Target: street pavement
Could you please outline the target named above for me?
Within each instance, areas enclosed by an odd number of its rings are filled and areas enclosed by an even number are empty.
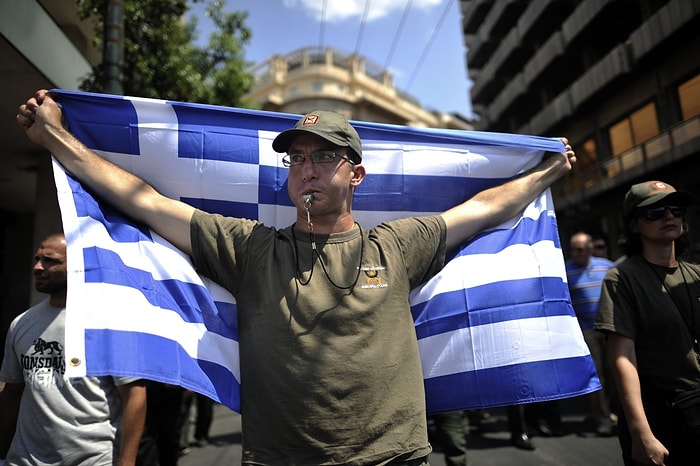
[[[489,410],[490,417],[482,423],[482,434],[468,436],[468,461],[470,466],[498,466],[507,465],[530,466],[622,466],[622,462],[617,437],[600,437],[587,435],[588,425],[583,411],[586,405],[585,400],[580,397],[559,401],[565,435],[558,437],[545,437],[534,434],[530,437],[537,448],[533,451],[519,450],[510,444],[505,410],[501,408]],[[241,461],[241,429],[240,416],[221,405],[215,405],[213,422],[210,434],[211,443],[201,447],[191,447],[190,452],[180,458],[179,466],[224,466],[239,465]],[[445,466],[444,457],[436,444],[429,458],[431,466]]]

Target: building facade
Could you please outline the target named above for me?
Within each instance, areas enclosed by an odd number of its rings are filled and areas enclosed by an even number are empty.
[[[617,242],[623,231],[621,207],[624,194],[632,184],[650,179],[659,179],[700,196],[700,0],[461,0],[462,22],[470,78],[473,82],[471,97],[474,110],[480,117],[474,124],[477,130],[567,137],[577,153],[578,161],[571,175],[557,183],[552,189],[561,238],[566,238],[578,230],[604,235],[610,241],[614,258],[621,254]],[[700,208],[694,207],[688,214],[691,242],[700,251]]]
[[[390,73],[365,58],[355,54],[347,54],[331,48],[307,47],[282,55],[274,55],[254,69],[255,83],[246,97],[264,110],[296,114],[305,114],[317,109],[334,110],[353,120],[423,127],[459,129],[472,129],[471,122],[459,115],[428,111],[413,97],[396,89]]]

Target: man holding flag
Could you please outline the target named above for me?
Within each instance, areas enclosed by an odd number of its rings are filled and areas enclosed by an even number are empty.
[[[427,437],[424,389],[417,343],[408,301],[409,291],[441,270],[447,254],[472,237],[513,217],[571,168],[576,156],[565,139],[565,153],[549,154],[536,167],[499,186],[482,191],[465,202],[438,215],[396,220],[365,230],[353,220],[352,195],[366,177],[359,135],[341,114],[318,110],[302,117],[295,127],[279,134],[272,143],[288,170],[288,194],[296,208],[296,224],[283,229],[269,228],[256,221],[209,214],[177,200],[163,196],[143,180],[101,158],[61,126],[61,110],[48,93],[42,90],[20,107],[17,119],[31,140],[46,147],[71,174],[120,211],[151,228],[192,258],[197,270],[229,290],[237,300],[240,353],[244,464],[426,464],[430,448]]]

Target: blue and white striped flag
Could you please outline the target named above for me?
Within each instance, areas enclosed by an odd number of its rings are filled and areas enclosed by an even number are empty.
[[[551,197],[547,190],[519,216],[465,244],[436,277],[412,293],[411,301],[423,366],[429,412],[507,405],[582,395],[601,388],[571,305]],[[224,289],[194,272],[190,259],[151,230],[128,219],[95,197],[55,163],[55,175],[68,249],[69,274],[66,349],[69,376],[116,374],[137,376],[183,386],[207,395],[239,412],[238,328],[235,299]],[[281,228],[294,222],[295,210],[286,192],[286,170],[270,145],[277,133],[294,125],[300,116],[166,101],[56,90],[69,130],[96,152],[153,184],[160,192],[207,211],[259,220]],[[504,134],[425,129],[353,121],[363,141],[363,161],[369,174],[354,197],[353,210],[356,220],[368,227],[389,219],[442,212],[487,187],[499,183],[535,165],[546,151],[563,151],[558,139]]]

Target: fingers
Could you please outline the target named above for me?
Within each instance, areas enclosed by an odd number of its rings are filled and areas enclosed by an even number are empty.
[[[41,105],[49,100],[51,103],[55,103],[54,98],[55,94],[47,90],[43,89],[38,91],[37,92],[35,98],[35,99],[39,105]]]
[[[559,139],[561,140],[565,147],[565,152],[564,152],[570,164],[572,164],[576,162],[576,156],[571,145],[569,144],[568,139],[564,137],[560,137]]]
[[[30,106],[28,101],[28,103],[20,105],[16,118],[19,125],[23,127],[28,128],[34,123],[34,117],[35,111]]]
[[[25,120],[34,121],[34,116],[39,107],[39,105],[35,99],[36,98],[30,98],[27,102],[19,106],[18,113],[18,120]]]
[[[33,97],[29,99],[23,104],[19,106],[16,118],[18,124],[26,129],[30,128],[34,123],[36,118],[36,114],[40,107],[46,100],[50,98],[47,90],[41,89],[36,92]]]
[[[50,98],[46,89],[42,89],[37,91],[33,97],[27,100],[25,104],[20,105],[20,112],[26,116],[30,116],[34,114],[43,103],[46,98]]]
[[[565,147],[565,152],[569,153],[567,152],[573,151],[572,148],[572,147],[569,143],[568,139],[565,137],[560,137],[559,139],[561,140]]]
[[[17,123],[21,126],[25,128],[29,128],[32,125],[33,121],[22,115],[18,113],[16,117]]]
[[[50,96],[49,92],[45,89],[41,89],[37,91],[32,99],[29,99],[28,103],[32,102],[32,105],[36,105],[37,107],[43,104],[46,98],[50,98]]]

